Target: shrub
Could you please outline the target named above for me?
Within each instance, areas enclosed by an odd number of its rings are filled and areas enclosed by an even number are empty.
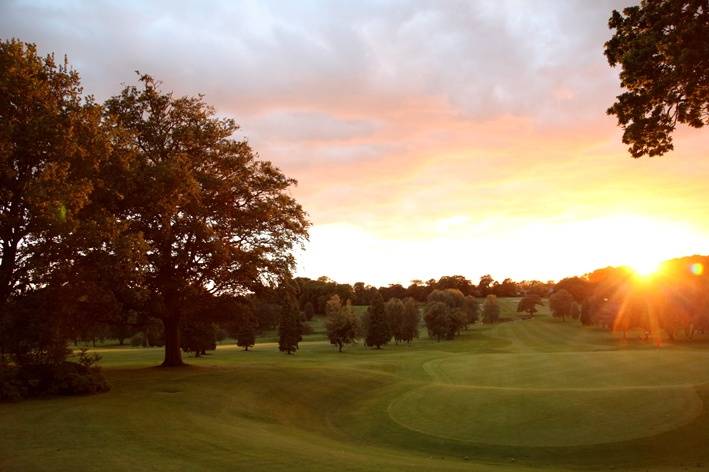
[[[47,395],[79,395],[94,394],[108,391],[110,388],[100,370],[95,364],[101,358],[96,354],[89,354],[85,349],[80,352],[77,362],[63,361],[55,364],[41,363],[36,363],[16,365],[3,365],[0,369],[0,401],[18,401],[25,398]]]
[[[136,334],[130,338],[130,345],[134,347],[139,347],[144,346],[145,342],[145,339],[142,333],[137,333],[139,334]]]

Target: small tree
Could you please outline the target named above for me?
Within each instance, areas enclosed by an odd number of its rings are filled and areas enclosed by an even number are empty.
[[[377,293],[368,309],[365,319],[365,344],[370,347],[373,346],[379,349],[384,345],[388,343],[391,338],[391,334],[386,317],[385,306],[381,296]]]
[[[466,314],[467,319],[466,321],[466,325],[473,324],[477,322],[479,314],[479,305],[475,297],[471,296],[465,296],[464,301],[463,308]]]
[[[206,350],[215,350],[218,327],[217,323],[223,313],[223,305],[221,300],[202,290],[191,290],[184,296],[185,303],[182,308],[184,315],[181,324],[181,347],[184,352],[193,352],[196,358],[206,354]]]
[[[437,301],[427,303],[424,319],[427,329],[430,338],[434,338],[438,341],[445,339],[451,339],[454,337],[455,329],[450,309],[447,304]]]
[[[258,320],[250,307],[246,305],[240,304],[237,308],[237,312],[233,323],[230,328],[229,333],[236,341],[237,346],[244,348],[245,351],[248,351],[250,347],[254,346],[258,329]]]
[[[200,317],[185,316],[182,321],[182,326],[181,347],[184,352],[193,352],[195,357],[199,357],[206,354],[207,350],[216,350],[216,341],[217,327],[208,318]]]
[[[565,289],[561,289],[554,292],[549,298],[549,306],[553,316],[561,319],[565,322],[566,317],[578,318],[578,306],[575,301],[573,296]]]
[[[485,301],[483,305],[483,317],[482,319],[483,323],[495,323],[499,321],[500,313],[500,308],[497,302],[497,297],[491,294],[487,296]]]
[[[519,302],[517,308],[518,313],[522,312],[526,312],[529,317],[533,317],[537,311],[536,306],[543,306],[543,302],[540,296],[536,294],[526,294]]]
[[[469,318],[466,308],[466,301],[464,296],[459,289],[450,288],[443,290],[435,289],[427,297],[428,304],[443,303],[448,308],[445,323],[447,330],[444,336],[447,339],[453,339],[455,335],[459,333],[467,327]]]
[[[419,311],[418,305],[415,299],[409,297],[404,300],[403,315],[401,329],[399,334],[401,340],[410,343],[414,338],[418,338],[419,334],[419,326],[421,317]]]
[[[348,300],[345,306],[336,311],[330,309],[326,323],[327,335],[330,343],[337,346],[340,353],[345,344],[351,344],[356,340],[359,330],[359,321],[357,317],[353,312],[350,300]],[[335,295],[338,299],[339,304],[339,297]]]
[[[399,298],[391,298],[385,305],[386,318],[390,328],[390,331],[396,343],[403,341],[404,317],[404,303]]]
[[[453,335],[458,335],[464,330],[465,330],[468,324],[468,316],[466,312],[463,308],[456,308],[451,310],[451,318],[453,329]],[[451,339],[454,337],[452,335]]]
[[[302,333],[303,329],[301,321],[301,315],[296,301],[291,295],[287,295],[285,304],[282,310],[279,326],[279,350],[290,355],[297,351],[299,343],[302,339]]]

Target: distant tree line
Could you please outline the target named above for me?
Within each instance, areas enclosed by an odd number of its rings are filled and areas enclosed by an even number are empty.
[[[333,295],[326,301],[326,328],[329,341],[341,351],[347,345],[362,339],[365,346],[379,349],[393,340],[397,344],[403,342],[410,343],[418,337],[423,313],[423,321],[429,337],[437,341],[451,340],[469,328],[480,319],[480,306],[478,300],[470,295],[464,296],[460,290],[450,288],[444,290],[434,289],[428,296],[425,302],[421,303],[411,297],[403,299],[392,297],[385,303],[382,296],[377,292],[364,315],[360,319],[354,312],[349,299],[343,304],[339,295]],[[491,294],[486,297],[482,311],[482,323],[494,323],[500,321],[500,309],[495,295]]]
[[[426,281],[414,280],[406,287],[400,284],[394,284],[378,287],[368,285],[363,282],[358,282],[351,285],[336,282],[326,277],[315,279],[300,277],[293,279],[297,288],[299,305],[308,319],[315,315],[322,315],[326,313],[326,304],[332,295],[337,295],[343,301],[350,300],[353,305],[370,305],[378,296],[385,302],[393,298],[402,299],[411,298],[417,302],[422,303],[429,301],[429,297],[433,291],[457,290],[464,296],[469,296],[481,298],[490,295],[494,295],[498,297],[517,297],[526,294],[534,294],[545,298],[554,286],[554,282],[528,281],[516,282],[508,278],[498,282],[489,275],[482,276],[477,284],[461,275],[452,275]]]

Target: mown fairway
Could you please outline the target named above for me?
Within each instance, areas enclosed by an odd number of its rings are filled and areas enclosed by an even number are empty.
[[[701,342],[665,346],[659,350],[637,341],[622,343],[607,332],[553,320],[544,314],[531,321],[511,321],[491,327],[478,326],[456,341],[436,343],[424,338],[411,345],[390,345],[379,351],[352,346],[340,355],[317,333],[309,336],[296,356],[282,355],[274,343],[259,343],[251,353],[225,345],[206,358],[188,359],[192,367],[169,370],[154,368],[163,355],[160,349],[113,348],[103,350],[103,365],[113,387],[110,393],[91,397],[61,398],[0,405],[0,470],[448,470],[699,470],[709,468],[709,419],[705,407],[709,399],[709,346]]]

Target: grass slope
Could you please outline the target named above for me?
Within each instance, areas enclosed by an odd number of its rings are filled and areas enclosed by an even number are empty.
[[[310,470],[465,470],[488,471],[539,470],[701,470],[709,465],[709,416],[703,407],[709,399],[709,350],[703,344],[668,345],[659,350],[639,342],[621,343],[609,333],[553,320],[544,312],[535,319],[474,328],[456,341],[437,343],[424,338],[411,345],[389,345],[381,350],[367,350],[358,344],[339,354],[323,338],[317,321],[315,332],[294,357],[278,353],[276,344],[261,341],[251,353],[224,345],[207,358],[189,359],[191,367],[169,370],[155,368],[162,356],[161,349],[101,348],[104,369],[113,387],[110,393],[89,397],[59,398],[0,405],[0,470]],[[502,300],[504,314],[511,316],[516,301]]]

